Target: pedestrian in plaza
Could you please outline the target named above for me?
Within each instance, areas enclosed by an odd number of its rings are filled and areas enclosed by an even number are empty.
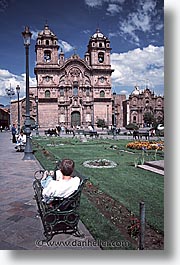
[[[17,151],[24,151],[24,149],[26,142],[26,135],[22,132],[24,131],[21,131],[17,138],[17,141],[15,149],[17,149]]]
[[[11,129],[12,137],[12,142],[15,143],[16,143],[16,135],[17,131],[15,125],[14,123]]]
[[[74,170],[74,165],[75,167],[74,161],[69,159],[63,159],[59,166],[59,172],[56,172],[56,180],[53,179],[52,172],[45,171],[42,179],[41,182],[43,189],[42,193],[44,202],[49,203],[54,200],[53,199],[54,197],[58,197],[65,198],[69,197],[72,193],[78,189],[80,182],[80,178],[76,176],[72,178],[72,174]]]
[[[74,126],[72,127],[73,139],[75,136],[75,130]]]

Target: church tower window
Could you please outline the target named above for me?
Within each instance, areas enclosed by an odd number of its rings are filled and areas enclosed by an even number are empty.
[[[103,63],[104,61],[104,53],[103,52],[99,52],[98,55],[98,59],[99,63]]]
[[[50,92],[51,91],[47,90],[45,92],[45,98],[50,98]]]
[[[100,96],[101,98],[105,97],[105,93],[102,89],[100,92]]]
[[[49,45],[49,40],[46,40],[46,45]]]
[[[50,62],[51,58],[51,52],[49,50],[45,50],[44,53],[44,61],[46,62]]]

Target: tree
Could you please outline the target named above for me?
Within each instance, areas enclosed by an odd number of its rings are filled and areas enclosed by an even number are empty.
[[[146,123],[147,125],[148,126],[155,124],[156,124],[156,120],[152,112],[145,112],[143,117],[145,125]]]
[[[98,129],[100,126],[102,129],[107,126],[106,125],[106,124],[104,119],[98,119],[97,121],[97,125]]]
[[[124,127],[128,130],[138,130],[139,129],[137,125],[133,123],[130,123]]]

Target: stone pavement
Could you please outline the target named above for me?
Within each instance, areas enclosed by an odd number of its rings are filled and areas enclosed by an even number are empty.
[[[40,169],[41,167],[37,160],[31,161],[23,161],[22,159],[25,153],[19,153],[14,149],[15,145],[11,141],[11,132],[2,132],[0,135],[0,179],[1,183],[0,188],[0,250],[18,250],[20,249],[25,250],[58,249],[96,249],[100,249],[89,232],[81,221],[79,225],[80,232],[84,234],[84,238],[78,238],[71,235],[67,235],[63,234],[54,236],[52,240],[48,244],[41,242],[44,237],[42,224],[37,212],[36,204],[33,198],[34,193],[32,185],[34,172]]]

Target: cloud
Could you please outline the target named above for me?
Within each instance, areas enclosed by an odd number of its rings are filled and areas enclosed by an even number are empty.
[[[116,4],[109,4],[107,8],[107,10],[106,14],[109,15],[113,16],[120,12],[122,9],[122,7]]]
[[[64,53],[72,51],[74,48],[75,47],[71,46],[72,45],[67,42],[63,40],[59,40],[58,45],[59,43],[59,45],[62,49],[64,52]]]
[[[95,7],[103,5],[102,4],[103,0],[85,0],[85,4],[91,7]]]
[[[82,31],[84,34],[90,34],[92,32],[88,29],[86,29]]]
[[[138,48],[128,52],[124,53],[112,53],[111,58],[112,69],[116,69],[112,74],[112,78],[113,86],[118,87],[132,87],[136,85],[143,86],[148,83],[150,88],[150,89],[154,89],[158,86],[164,86],[164,47],[158,47],[150,45],[142,49]]]
[[[9,71],[4,69],[0,69],[0,81],[2,79],[11,77],[11,75]]]
[[[36,30],[38,31],[31,30],[32,36],[31,38],[36,41],[37,37],[38,37],[38,33],[41,31],[39,30],[40,31]]]
[[[2,12],[6,9],[7,9],[9,4],[7,0],[0,0],[0,12]]]
[[[121,5],[126,1],[124,0],[85,0],[85,4],[90,7],[93,8],[98,8],[104,6],[102,5],[106,5],[106,12],[107,10],[106,14],[108,15],[112,15],[111,16],[115,15],[121,11],[122,9]]]
[[[160,23],[160,17],[158,13],[158,8],[156,8],[157,2],[157,0],[141,0],[137,2],[137,7],[135,11],[129,13],[125,19],[124,18],[120,18],[119,23],[119,34],[125,39],[129,40],[137,45],[141,44],[140,43],[140,39],[139,36],[140,32],[146,33],[144,34],[151,33],[153,36],[153,32],[156,30],[161,30],[163,27],[162,23]]]
[[[109,33],[109,37],[115,37],[120,36],[124,39],[136,45],[136,46],[140,46],[142,39],[142,34],[144,34],[144,38],[153,37],[153,34],[158,34],[157,31],[161,31],[164,25],[162,23],[161,18],[163,10],[159,9],[157,5],[158,5],[158,0],[127,0],[129,1],[121,0],[85,0],[86,5],[92,8],[105,8],[105,14],[108,16],[118,16],[119,23],[117,23],[117,28],[116,32]],[[127,7],[128,4],[128,13],[123,12]]]
[[[10,88],[14,89],[15,93],[15,99],[16,97],[16,86],[19,85],[20,87],[20,97],[24,97],[25,95],[26,74],[24,73],[20,75],[16,75],[12,73],[5,69],[0,69],[0,96],[3,97],[8,98],[7,94],[6,93],[6,89]],[[31,78],[30,76],[29,81],[30,86],[36,86],[36,78]]]
[[[120,94],[124,94],[127,95],[128,93],[128,91],[126,90],[120,90]]]

